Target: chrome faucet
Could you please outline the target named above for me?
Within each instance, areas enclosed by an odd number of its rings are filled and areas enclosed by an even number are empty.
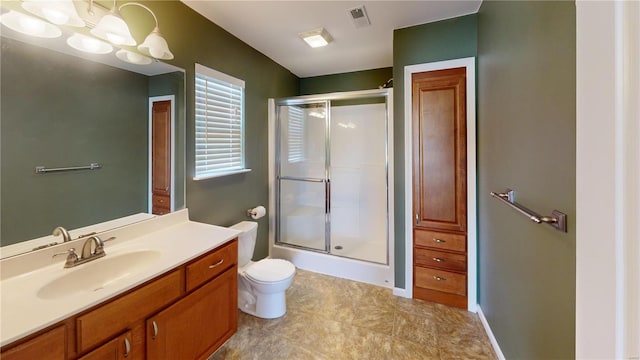
[[[63,239],[63,242],[67,242],[71,241],[71,237],[67,230],[63,227],[59,226],[54,229],[52,233],[53,236],[57,236],[62,235]]]
[[[75,253],[75,249],[72,248],[64,252],[54,254],[53,257],[61,255],[67,255],[66,261],[64,267],[69,268],[103,257],[106,255],[104,251],[104,244],[102,240],[97,236],[90,236],[84,243],[80,257]]]
[[[81,256],[81,260],[87,260],[104,256],[105,255],[104,250],[104,244],[98,235],[94,235],[85,240],[82,250]],[[95,245],[93,250],[92,252],[92,245]]]

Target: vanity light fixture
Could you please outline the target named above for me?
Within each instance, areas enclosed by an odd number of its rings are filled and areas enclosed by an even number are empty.
[[[67,44],[73,48],[77,50],[89,53],[98,54],[105,54],[113,52],[113,47],[108,43],[98,39],[82,34],[77,33],[70,36],[67,40]]]
[[[120,50],[116,52],[116,57],[121,60],[128,63],[140,65],[146,65],[151,64],[153,60],[151,58],[141,54],[124,49],[120,49]]]
[[[72,0],[24,0],[21,5],[23,8],[33,14],[46,19],[50,22],[57,25],[65,25],[77,27],[83,27],[86,25],[84,20],[79,16]]]
[[[15,11],[12,10],[0,16],[0,23],[15,31],[32,36],[44,38],[56,38],[62,35],[61,30],[56,26],[38,18]]]
[[[323,28],[316,29],[298,34],[308,45],[314,48],[325,46],[329,44],[333,40],[330,34]]]
[[[168,44],[160,32],[157,18],[154,12],[146,6],[135,2],[123,4],[120,8],[121,9],[126,6],[135,5],[146,9],[153,17],[155,22],[155,26],[151,33],[145,38],[144,42],[137,47],[142,53],[157,59],[170,60],[174,58],[174,56],[169,49]]]
[[[115,0],[114,0],[114,4],[110,12],[101,18],[95,28],[90,30],[91,34],[97,37],[108,41],[115,45],[120,45],[135,46],[136,42],[131,33],[126,23],[121,16]]]
[[[146,10],[153,16],[155,23],[155,27],[147,36],[142,44],[138,45],[138,50],[147,55],[157,59],[169,60],[175,58],[170,50],[166,41],[162,36],[159,30],[158,21],[154,12],[149,8],[142,4],[134,2],[130,2],[117,7],[114,0],[114,5],[109,14],[102,17],[94,29],[90,30],[92,34],[100,38],[107,40],[116,45],[122,45],[135,46],[137,42],[133,38],[127,25],[120,15],[120,10],[128,6],[137,6]]]

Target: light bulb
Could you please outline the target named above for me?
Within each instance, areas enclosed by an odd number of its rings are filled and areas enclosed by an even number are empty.
[[[46,8],[42,8],[42,12],[46,19],[53,23],[58,25],[62,25],[66,24],[69,20],[69,16],[62,12],[57,10]]]

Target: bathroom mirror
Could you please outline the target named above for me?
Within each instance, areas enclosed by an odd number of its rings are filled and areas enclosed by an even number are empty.
[[[134,214],[148,212],[151,207],[150,187],[150,99],[172,99],[172,191],[173,211],[185,207],[185,81],[184,70],[154,61],[153,75],[136,73],[93,61],[99,59],[86,59],[41,47],[39,43],[49,39],[35,39],[36,46],[6,36],[11,32],[3,25],[1,41],[1,57],[0,172],[0,245],[4,246],[49,235],[56,226],[74,229]],[[92,163],[101,164],[99,169],[36,173],[36,167],[57,168],[86,166]]]

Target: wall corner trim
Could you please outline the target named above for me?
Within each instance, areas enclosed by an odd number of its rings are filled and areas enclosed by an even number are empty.
[[[484,329],[490,341],[496,355],[499,360],[507,360],[502,352],[498,343],[483,312],[479,304],[477,306],[477,312]]]
[[[405,289],[394,287],[393,290],[393,295],[395,296],[407,298],[411,298],[411,294]]]

